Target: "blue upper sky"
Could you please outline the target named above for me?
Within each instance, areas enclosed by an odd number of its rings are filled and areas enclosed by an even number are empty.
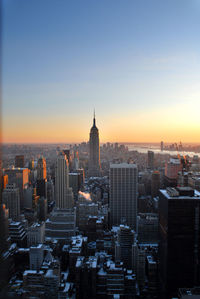
[[[124,140],[115,131],[119,123],[134,136],[128,140],[137,141],[134,137],[135,126],[134,119],[141,123],[145,120],[154,119],[163,112],[165,117],[179,117],[179,122],[183,121],[183,113],[195,113],[200,106],[200,0],[72,0],[3,0],[3,28],[2,32],[3,50],[3,109],[4,141],[31,141],[26,130],[33,136],[32,141],[47,141],[61,140],[65,141],[86,140],[94,107],[96,108],[98,123],[102,130],[103,140],[113,139]],[[60,134],[58,138],[48,139],[37,133],[43,124],[46,131],[56,128],[65,131],[64,135]],[[154,138],[155,129],[158,125],[155,120],[152,124],[152,140],[169,139],[170,134],[166,132]],[[181,116],[177,116],[179,105],[186,108],[181,110]],[[181,138],[179,130],[173,138]],[[143,128],[144,140],[145,141],[145,128]],[[167,122],[163,133],[167,129]],[[74,132],[73,137],[69,131]]]

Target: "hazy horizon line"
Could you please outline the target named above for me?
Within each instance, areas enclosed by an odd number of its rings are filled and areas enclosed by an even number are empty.
[[[12,145],[16,144],[19,145],[23,145],[40,144],[63,144],[72,145],[84,143],[89,143],[89,141],[78,141],[76,142],[1,142],[2,145],[6,145],[7,144]],[[163,141],[164,144],[180,144],[180,141],[166,141],[161,140],[160,142],[145,142],[147,141],[141,142],[134,142],[136,141],[131,142],[127,142],[113,141],[115,142],[108,141],[104,142],[100,142],[100,144],[108,144],[106,143],[115,144],[115,143],[122,144],[142,144],[161,145],[159,144]],[[183,142],[181,141],[182,144],[193,145],[200,145],[200,141],[198,142]]]

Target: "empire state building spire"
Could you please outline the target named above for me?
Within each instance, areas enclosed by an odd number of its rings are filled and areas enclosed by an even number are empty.
[[[90,146],[89,161],[89,176],[100,176],[100,149],[99,136],[99,132],[97,126],[96,128],[96,124],[95,109],[94,112],[93,125],[90,131],[89,148]]]
[[[93,123],[93,127],[96,127],[96,123],[95,114],[95,108],[94,110],[94,114]]]

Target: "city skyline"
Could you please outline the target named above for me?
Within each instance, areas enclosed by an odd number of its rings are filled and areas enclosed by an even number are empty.
[[[87,136],[85,139],[79,140],[75,139],[71,141],[67,140],[57,140],[44,141],[47,139],[43,138],[40,140],[34,141],[32,138],[29,142],[29,140],[24,141],[26,142],[21,141],[18,139],[6,142],[3,138],[3,140],[2,144],[69,144],[67,145],[85,142],[88,143],[90,142],[90,135],[88,139]],[[150,139],[146,139],[145,141],[142,139],[137,141],[129,140],[127,141],[126,139],[122,141],[121,141],[117,139],[111,139],[113,138],[105,140],[104,139],[99,141],[100,145],[108,143],[131,144],[136,144],[140,145],[144,144],[159,145],[160,147],[160,142],[162,142],[158,139],[154,140]],[[181,137],[180,139],[175,137],[173,140],[163,140],[166,145],[182,143]],[[197,141],[182,141],[186,145],[197,145],[200,143],[197,138]]]
[[[1,41],[0,50],[2,57],[0,76],[1,96],[0,100],[1,116],[0,134],[2,145],[0,153],[0,298],[42,298],[101,299],[112,298],[145,299],[200,298],[200,123],[199,119],[200,103],[200,0],[33,0],[2,0],[0,4]]]
[[[198,1],[166,1],[162,3],[156,0],[146,3],[135,1],[108,1],[95,2],[87,1],[74,3],[61,1],[35,1],[29,4],[25,1],[3,1],[2,9],[3,18],[2,37],[2,74],[3,142],[20,143],[47,143],[64,142],[71,143],[89,140],[88,132],[93,108],[96,109],[101,142],[159,142],[163,140],[167,142],[199,142],[199,130],[200,86],[199,88],[200,43],[197,38],[200,26],[199,12],[200,8]]]

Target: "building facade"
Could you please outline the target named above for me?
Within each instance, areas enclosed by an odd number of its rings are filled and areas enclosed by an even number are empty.
[[[73,195],[72,188],[69,187],[69,167],[67,157],[64,153],[65,152],[60,152],[57,158],[56,166],[55,181],[56,202],[56,207],[61,209],[72,208],[74,204],[73,201]]]
[[[110,204],[109,202],[110,209],[110,222],[111,226],[114,225],[126,224],[136,231],[137,231],[137,205],[138,183],[138,175],[137,166],[134,164],[121,163],[123,164],[110,164]]]

